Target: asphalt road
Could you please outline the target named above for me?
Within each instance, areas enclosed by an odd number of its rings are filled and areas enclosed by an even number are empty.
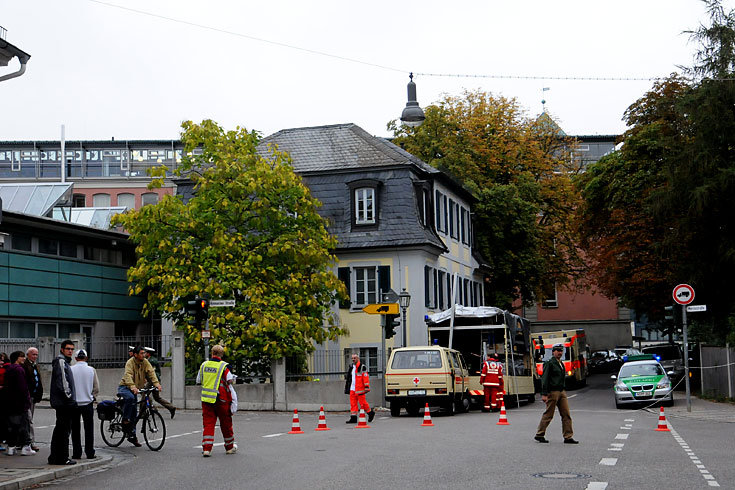
[[[213,458],[201,458],[201,417],[198,411],[179,412],[173,422],[166,417],[169,435],[161,452],[130,446],[126,441],[121,448],[107,450],[116,457],[110,465],[47,486],[72,486],[76,488],[268,488],[402,488],[406,489],[467,488],[623,489],[638,487],[680,489],[716,487],[735,488],[735,466],[734,461],[735,407],[698,401],[692,413],[686,412],[683,397],[679,392],[674,407],[666,410],[672,432],[657,432],[658,410],[615,410],[608,374],[591,378],[588,387],[569,392],[575,435],[580,445],[563,445],[558,415],[547,431],[551,444],[538,444],[532,439],[544,405],[540,402],[508,410],[509,426],[497,425],[498,415],[473,412],[451,416],[431,414],[435,427],[422,427],[422,416],[391,418],[387,411],[379,412],[369,428],[358,430],[345,424],[345,413],[326,413],[330,431],[316,432],[318,413],[301,413],[300,421],[304,434],[290,436],[292,413],[240,412],[235,416],[235,434],[239,449],[236,455],[225,455],[218,432]],[[38,431],[41,442],[50,438],[53,411],[38,410],[36,425],[49,427]]]

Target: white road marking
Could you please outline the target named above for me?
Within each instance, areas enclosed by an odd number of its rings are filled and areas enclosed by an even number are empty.
[[[184,436],[196,434],[202,432],[200,431],[193,431],[186,433],[178,434],[167,436],[168,439],[176,438]]]
[[[615,439],[620,440],[624,440],[628,439],[629,435],[630,434],[625,433],[621,433],[616,435]]]
[[[604,490],[608,487],[608,482],[590,482],[586,488],[586,490]]]
[[[700,472],[700,473],[709,486],[718,487],[720,486],[713,475],[709,472],[699,459],[689,447],[689,446],[674,429],[669,422],[669,427],[671,431],[672,435],[692,461]]]
[[[219,442],[221,443],[214,443],[213,446],[223,446],[224,444],[224,442]],[[200,445],[196,445],[198,446],[193,446],[193,448],[198,448],[200,449],[204,446]]]
[[[634,422],[634,419],[626,419],[623,421],[628,422]]]
[[[622,426],[621,425],[620,430],[632,430],[632,427],[626,426]]]
[[[602,458],[599,463],[600,465],[615,466],[617,462],[618,458]]]
[[[622,451],[622,448],[618,448],[612,447],[607,449],[609,451]]]
[[[577,394],[575,394],[567,396],[568,399],[573,398],[577,396]]]
[[[620,448],[624,447],[624,443],[611,443],[610,445],[614,447],[618,447]]]
[[[261,436],[264,438],[278,437],[279,436],[284,435],[284,433],[274,433],[276,434],[272,434]]]

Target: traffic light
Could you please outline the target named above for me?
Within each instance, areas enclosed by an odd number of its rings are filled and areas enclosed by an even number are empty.
[[[188,320],[189,325],[195,326],[200,329],[202,323],[208,318],[209,299],[197,296],[192,300],[188,300],[186,306],[186,314],[190,317]]]
[[[675,320],[675,310],[674,312],[675,307],[673,306],[666,306],[665,309],[665,320]]]
[[[385,338],[387,339],[391,338],[396,334],[395,329],[400,326],[400,322],[398,319],[398,315],[381,315],[382,325],[385,330]]]

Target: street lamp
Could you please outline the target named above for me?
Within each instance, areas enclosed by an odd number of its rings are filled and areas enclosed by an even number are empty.
[[[411,296],[404,287],[399,295],[399,304],[401,308],[402,312],[403,338],[404,348],[406,345],[406,335],[407,331],[406,316],[406,311],[410,304]]]
[[[410,127],[417,127],[421,125],[425,119],[425,116],[417,101],[416,86],[412,79],[414,74],[410,73],[410,81],[407,86],[408,98],[407,104],[403,111],[400,119],[403,124]]]

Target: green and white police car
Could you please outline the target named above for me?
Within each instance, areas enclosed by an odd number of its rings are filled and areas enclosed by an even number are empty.
[[[611,378],[616,380],[613,388],[615,397],[616,408],[637,404],[654,404],[660,402],[669,406],[673,406],[673,388],[669,377],[673,372],[666,373],[661,364],[650,355],[640,355],[638,356],[630,356],[621,367],[617,376],[613,375]]]

